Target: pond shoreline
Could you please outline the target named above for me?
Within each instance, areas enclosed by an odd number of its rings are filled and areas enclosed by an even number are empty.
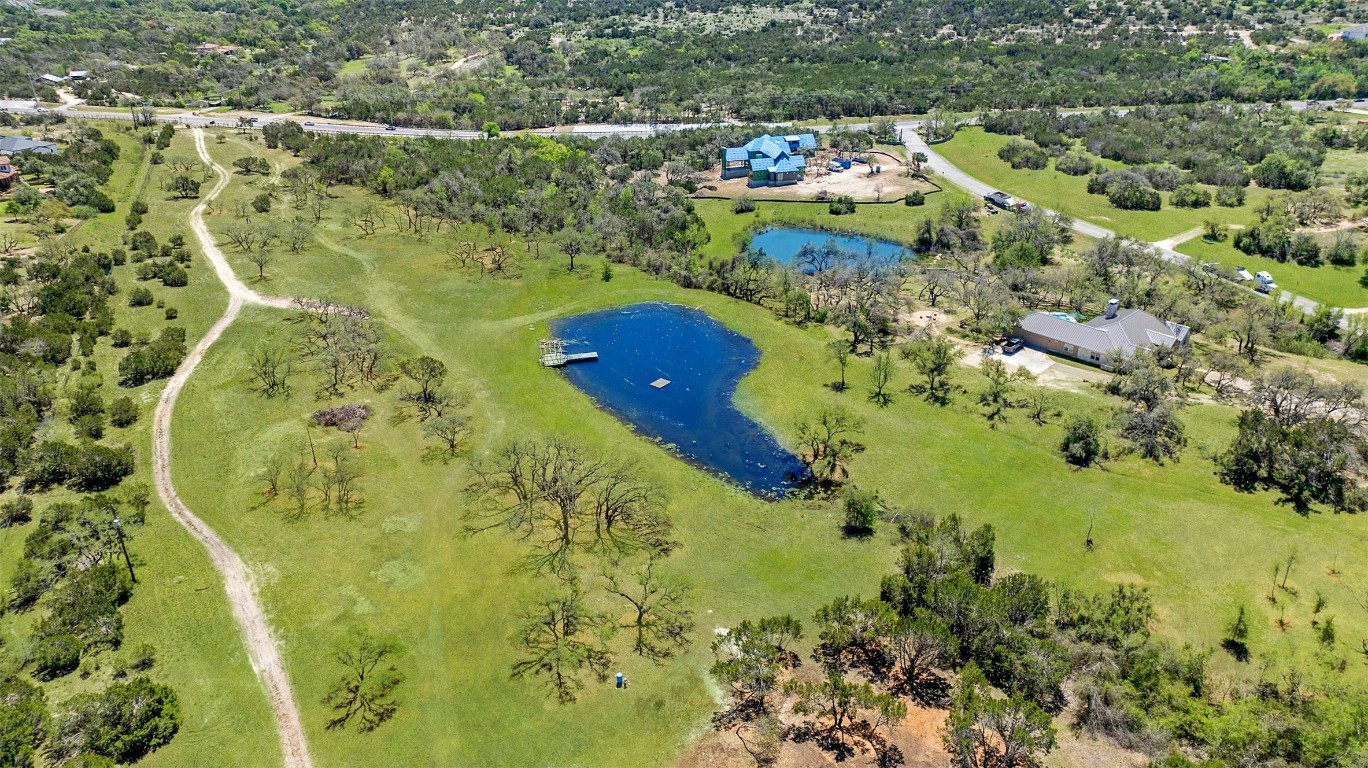
[[[568,341],[567,351],[598,351],[599,360],[566,366],[561,373],[598,407],[610,412],[636,433],[660,445],[694,467],[721,476],[760,499],[780,500],[802,486],[807,469],[764,426],[743,413],[734,401],[741,380],[758,366],[762,353],[751,340],[698,309],[665,302],[646,302],[559,318],[551,322],[551,333]]]

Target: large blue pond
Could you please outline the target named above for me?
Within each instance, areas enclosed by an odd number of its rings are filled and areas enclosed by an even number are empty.
[[[555,336],[572,341],[566,352],[597,351],[599,360],[571,364],[563,369],[567,378],[599,404],[640,431],[672,447],[690,463],[725,476],[752,493],[764,497],[779,497],[798,485],[806,470],[799,459],[781,447],[773,436],[738,410],[732,400],[739,381],[759,363],[760,350],[750,341],[700,311],[673,304],[645,303],[559,319],[551,324]],[[651,385],[662,378],[670,383],[658,388]]]
[[[794,262],[803,247],[808,245],[818,249],[831,246],[845,252],[861,256],[869,254],[892,261],[912,257],[911,251],[901,244],[892,241],[854,235],[842,235],[809,228],[775,227],[759,231],[751,237],[750,246],[763,252],[780,263],[787,264]]]

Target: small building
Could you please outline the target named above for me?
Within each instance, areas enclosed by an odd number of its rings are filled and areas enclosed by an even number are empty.
[[[811,133],[780,136],[764,135],[751,140],[745,146],[724,148],[722,160],[722,179],[749,177],[749,186],[783,186],[796,183],[805,177],[807,158],[804,152],[815,150],[817,146],[816,137]]]
[[[19,169],[13,165],[11,158],[7,155],[0,155],[0,192],[8,191],[19,177]]]
[[[67,76],[67,79],[73,81],[88,79],[89,75],[88,70],[70,70]]]
[[[1339,37],[1344,40],[1359,41],[1368,40],[1368,24],[1358,24],[1344,29],[1339,33]]]
[[[222,45],[205,41],[196,47],[196,52],[198,56],[234,56],[241,49],[239,46],[227,45]]]
[[[43,155],[55,155],[59,152],[57,145],[52,142],[35,140],[24,136],[0,136],[0,154],[11,156],[27,152],[28,153]]]
[[[65,82],[66,78],[50,73],[46,73],[36,77],[35,82],[45,85],[51,85],[53,86],[60,85]]]
[[[1104,314],[1082,323],[1065,316],[1042,312],[1031,313],[1023,318],[1014,330],[1014,335],[1022,339],[1027,346],[1046,352],[1059,355],[1100,367],[1113,353],[1128,356],[1138,350],[1171,349],[1188,343],[1191,328],[1181,324],[1162,320],[1139,309],[1120,310],[1118,299],[1111,299]]]

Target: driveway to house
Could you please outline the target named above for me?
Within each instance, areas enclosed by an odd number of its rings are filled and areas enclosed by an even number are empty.
[[[962,358],[962,364],[975,368],[981,368],[984,360],[991,358],[999,361],[1011,371],[1025,370],[1032,374],[1040,384],[1057,388],[1075,390],[1086,384],[1107,382],[1112,376],[1102,370],[1080,365],[1072,365],[1058,361],[1041,351],[1026,347],[1011,355],[977,345],[970,345],[971,353]]]

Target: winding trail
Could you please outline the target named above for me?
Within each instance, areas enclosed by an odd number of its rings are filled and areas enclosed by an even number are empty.
[[[158,495],[176,520],[207,548],[213,565],[221,575],[232,612],[242,632],[252,666],[267,690],[281,740],[286,768],[311,768],[312,764],[302,724],[285,666],[245,562],[217,533],[186,506],[174,488],[171,471],[171,420],[177,398],[207,351],[238,316],[244,306],[251,304],[289,309],[295,306],[293,299],[259,295],[237,279],[204,222],[202,213],[230,182],[230,175],[206,151],[202,129],[193,129],[198,156],[218,175],[218,182],[190,212],[190,226],[230,297],[225,311],[182,362],[162,392],[153,415],[153,472]]]

